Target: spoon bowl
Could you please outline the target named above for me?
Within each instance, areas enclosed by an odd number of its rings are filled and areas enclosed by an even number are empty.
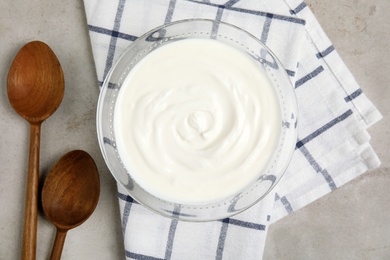
[[[25,45],[17,54],[10,68],[7,81],[7,91],[9,100],[11,105],[18,114],[29,122],[30,126],[30,139],[26,194],[25,207],[24,226],[22,246],[22,259],[35,259],[36,255],[37,218],[38,214],[38,194],[39,172],[40,136],[40,131],[41,123],[56,111],[62,100],[64,93],[64,77],[62,69],[56,56],[49,46],[42,42],[38,41],[33,41]]]
[[[56,111],[62,100],[64,92],[64,78],[62,69],[58,60],[54,53],[49,46],[42,42],[36,41],[27,44],[18,52],[10,68],[7,81],[7,87],[8,97],[12,106],[17,113],[31,123],[39,123],[45,120]]]
[[[62,156],[53,167],[46,178],[42,191],[42,205],[46,216],[57,228],[57,232],[51,256],[51,259],[60,259],[61,254],[67,231],[78,226],[87,220],[93,212],[99,200],[100,186],[99,174],[96,166],[91,156],[86,152],[79,150],[74,150]]]

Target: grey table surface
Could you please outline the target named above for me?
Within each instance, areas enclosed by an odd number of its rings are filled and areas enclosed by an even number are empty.
[[[95,71],[82,1],[44,1],[0,0],[0,168],[0,259],[20,259],[28,151],[29,125],[14,112],[7,99],[6,82],[9,67],[18,50],[26,43],[32,40],[45,41],[56,53],[63,67],[66,85],[64,98],[57,112],[42,124],[40,171],[42,181],[59,157],[70,150],[82,149],[90,153],[97,163],[101,179],[101,197],[95,212],[84,224],[68,233],[63,252],[63,259],[124,259],[124,252],[115,180],[111,176],[101,156],[96,137],[95,122],[96,103],[99,93]],[[384,115],[384,119],[369,129],[372,138],[371,142],[382,162],[380,167],[365,174],[306,207],[270,226],[265,248],[264,259],[390,259],[390,134],[389,130],[390,64],[389,54],[390,30],[390,0],[340,0],[336,1],[306,0],[341,56],[367,95]],[[48,259],[55,234],[55,227],[39,212],[37,259]]]

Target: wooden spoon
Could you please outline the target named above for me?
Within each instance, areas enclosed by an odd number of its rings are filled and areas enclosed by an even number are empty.
[[[99,199],[100,187],[99,175],[95,164],[91,156],[86,152],[79,150],[75,150],[64,155],[53,167],[46,178],[42,191],[42,205],[46,216],[57,228],[57,232],[50,259],[60,259],[67,231],[78,226],[88,219],[95,209]]]
[[[29,122],[30,126],[30,140],[27,182],[23,239],[22,250],[22,259],[35,259],[36,253],[36,246],[38,199],[39,165],[40,141],[40,127],[42,122],[55,112],[62,100],[64,93],[64,76],[59,61],[51,49],[44,42],[35,41],[27,44],[18,52],[10,68],[7,85],[8,97],[12,106],[17,113]]]

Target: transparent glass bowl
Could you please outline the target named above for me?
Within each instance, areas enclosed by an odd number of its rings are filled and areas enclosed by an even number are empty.
[[[282,65],[272,52],[254,36],[239,28],[229,24],[212,20],[197,19],[179,21],[153,29],[139,38],[131,44],[117,60],[106,77],[102,87],[98,102],[97,117],[97,128],[99,144],[105,161],[113,176],[129,195],[139,203],[155,212],[167,217],[189,221],[208,221],[226,218],[243,211],[261,200],[274,188],[284,173],[291,159],[295,147],[297,135],[297,107],[294,90],[285,70]],[[126,170],[117,149],[114,128],[114,110],[117,98],[123,82],[134,66],[139,62],[149,53],[173,41],[178,41],[190,38],[205,38],[219,41],[234,47],[248,54],[259,66],[265,70],[270,80],[274,84],[280,103],[282,122],[282,126],[279,144],[271,160],[264,171],[259,173],[257,180],[236,194],[221,201],[213,203],[197,205],[191,205],[179,204],[163,200],[147,192],[132,178],[132,174]]]

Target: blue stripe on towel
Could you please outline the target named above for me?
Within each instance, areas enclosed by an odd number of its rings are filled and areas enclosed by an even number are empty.
[[[296,147],[296,149],[298,149],[307,143],[312,140],[316,137],[325,132],[335,125],[344,120],[348,117],[353,114],[352,110],[349,109],[341,115],[335,118],[324,125],[318,129],[301,140],[297,142]]]
[[[324,68],[321,66],[320,66],[313,71],[308,74],[300,79],[296,81],[295,86],[295,88],[297,88],[301,86],[308,81],[313,78],[320,74],[320,73],[324,71]]]
[[[306,6],[307,7],[306,3],[302,2],[302,3],[298,5],[295,9],[291,10],[290,11],[291,14],[296,14],[303,10]]]
[[[323,58],[325,57],[333,51],[335,50],[334,46],[332,45],[330,46],[326,49],[323,51],[316,54],[316,56],[318,59]]]

